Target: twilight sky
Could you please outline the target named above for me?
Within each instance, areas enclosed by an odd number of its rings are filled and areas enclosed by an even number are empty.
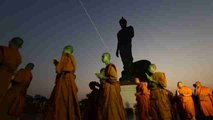
[[[112,55],[112,62],[116,64],[120,76],[122,65],[120,58],[116,58],[115,54],[117,43],[116,33],[121,29],[118,22],[122,15],[128,20],[128,24],[133,26],[135,31],[135,36],[132,44],[134,61],[142,59],[147,59],[158,66],[158,70],[166,73],[168,81],[168,88],[174,92],[176,88],[176,83],[181,80],[186,84],[191,87],[194,82],[198,80],[213,90],[213,76],[212,72],[213,68],[213,0],[121,0],[82,0],[83,3],[102,37],[104,41],[103,43],[78,0],[44,0],[0,0],[0,45],[7,45],[9,40],[13,37],[18,36],[22,37],[25,42],[22,49],[20,50],[23,57],[23,64],[19,67],[24,67],[29,62],[34,62],[36,66],[33,72],[34,77],[27,93],[31,95],[39,94],[49,96],[54,86],[55,76],[54,66],[52,63],[53,58],[60,59],[63,47],[68,44],[74,45],[74,54],[78,63],[76,82],[79,90],[78,94],[80,98],[84,98],[86,93],[90,92],[88,83],[93,80],[98,81],[94,74],[100,70],[104,65],[101,61],[101,56],[103,52],[109,51]]]

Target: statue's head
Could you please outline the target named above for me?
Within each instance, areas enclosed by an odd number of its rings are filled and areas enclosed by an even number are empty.
[[[119,22],[121,27],[121,28],[125,28],[127,26],[127,22],[126,19],[125,19],[122,17]]]
[[[110,53],[106,52],[107,53],[103,53],[102,58],[102,62],[106,64],[109,63],[111,58]]]
[[[25,67],[25,69],[30,70],[30,71],[34,68],[34,64],[32,63],[28,63]]]
[[[16,37],[12,38],[9,42],[9,46],[12,47],[21,48],[24,42],[22,38],[18,37]]]
[[[184,85],[182,81],[181,81],[180,80],[177,84],[177,86],[180,90]]]
[[[68,46],[65,46],[63,50],[63,54],[70,54],[70,56],[73,52],[74,51],[72,46],[70,45],[66,45]]]

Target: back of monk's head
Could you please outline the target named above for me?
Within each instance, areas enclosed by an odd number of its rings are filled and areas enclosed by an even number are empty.
[[[32,70],[34,68],[34,64],[32,63],[28,63],[25,67],[25,69]]]
[[[63,54],[67,54],[71,55],[73,52],[74,51],[72,46],[70,45],[66,45],[68,46],[65,46],[63,50]]]
[[[111,59],[111,56],[109,52],[107,52],[102,55],[109,57],[107,58]]]
[[[182,88],[184,85],[182,81],[179,81],[177,84],[178,89],[179,88]]]
[[[95,87],[97,83],[94,81],[93,81],[89,83],[89,86],[91,90],[95,89]]]
[[[18,37],[16,37],[12,38],[9,42],[9,46],[13,46],[17,48],[21,48],[24,42],[22,38]]]

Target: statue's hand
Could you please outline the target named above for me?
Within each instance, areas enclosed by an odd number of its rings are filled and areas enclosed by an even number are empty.
[[[116,56],[119,57],[119,54],[117,50],[116,52]]]

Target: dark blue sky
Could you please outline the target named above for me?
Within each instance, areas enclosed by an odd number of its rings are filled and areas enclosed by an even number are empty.
[[[192,87],[193,83],[198,80],[209,87],[213,88],[213,84],[212,80],[213,76],[212,72],[213,64],[213,14],[213,0],[155,0],[119,0],[121,1],[109,0],[105,1],[99,0],[82,0],[86,8],[102,37],[105,43],[103,43],[94,28],[84,10],[81,6],[78,0],[53,0],[49,1],[41,0],[0,0],[0,45],[7,45],[8,40],[16,36],[22,37],[25,41],[24,45],[21,51],[23,58],[23,64],[19,67],[23,67],[27,62],[34,62],[36,66],[33,72],[34,78],[29,89],[28,94],[40,94],[49,96],[54,85],[55,77],[54,67],[52,61],[54,58],[59,59],[64,46],[71,43],[75,49],[74,54],[78,62],[77,77],[76,81],[79,89],[78,97],[83,98],[89,91],[88,83],[93,80],[99,81],[93,74],[105,65],[101,63],[101,56],[103,52],[108,51],[112,54],[112,62],[116,64],[119,72],[119,77],[122,66],[120,59],[115,57],[115,53],[117,44],[117,40],[116,35],[120,28],[118,22],[122,15],[128,20],[128,24],[132,25],[135,30],[135,36],[133,39],[133,53],[134,61],[142,59],[148,59],[158,65],[158,70],[166,73],[168,80],[168,89],[174,91],[176,88],[176,84],[179,80],[184,81],[187,85]]]

